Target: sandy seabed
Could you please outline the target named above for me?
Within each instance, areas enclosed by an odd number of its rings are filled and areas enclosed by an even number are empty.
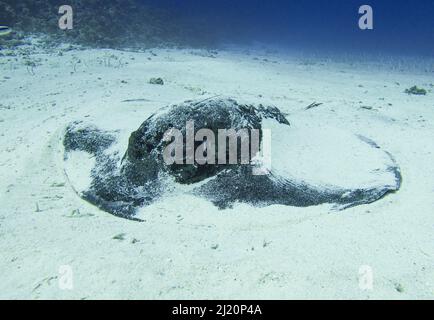
[[[433,167],[434,127],[433,70],[405,70],[373,61],[362,64],[255,51],[231,50],[212,52],[197,50],[156,49],[140,53],[110,50],[64,50],[61,56],[56,49],[49,53],[36,50],[30,58],[38,62],[35,67],[26,66],[22,57],[2,56],[0,62],[0,299],[234,299],[345,299],[434,299],[434,171]],[[105,129],[123,129],[128,133],[137,128],[152,113],[169,104],[219,95],[231,96],[244,101],[274,105],[281,109],[294,127],[340,128],[371,138],[394,156],[401,169],[403,183],[400,190],[372,204],[335,212],[327,205],[303,208],[276,205],[262,208],[237,203],[233,209],[219,210],[204,199],[186,195],[172,196],[147,207],[145,221],[141,223],[112,216],[83,201],[72,189],[64,173],[62,136],[66,126],[73,121],[81,120]],[[403,90],[416,84],[429,90],[426,96],[408,96]],[[372,288],[360,287],[367,265],[372,272]],[[165,85],[148,84],[151,77],[163,77]],[[306,110],[312,102],[321,102],[320,106]],[[65,269],[69,280],[65,286]]]

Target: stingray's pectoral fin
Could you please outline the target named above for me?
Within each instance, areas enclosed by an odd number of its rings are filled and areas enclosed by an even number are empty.
[[[108,148],[119,142],[115,132],[103,131],[91,125],[86,125],[81,122],[74,122],[66,128],[63,142],[65,152],[64,156],[65,166],[64,171],[74,191],[83,199],[100,209],[120,217],[132,220],[137,220],[136,215],[138,208],[148,205],[160,197],[163,188],[160,181],[156,179],[147,181],[141,178],[137,170],[138,179],[132,179],[132,173],[125,174],[122,169],[121,160],[118,153]],[[134,180],[139,180],[141,184],[136,184]]]
[[[205,197],[220,209],[225,209],[232,208],[235,202],[246,203],[260,207],[277,204],[300,207],[305,207],[328,202],[336,202],[340,195],[332,194],[324,190],[316,189],[301,183],[297,183],[280,177],[276,177],[272,175],[253,175],[251,168],[245,167],[240,168],[223,172],[219,174],[213,179],[193,190],[194,194]]]
[[[401,179],[399,178],[396,185],[388,185],[380,186],[376,188],[366,189],[359,189],[351,191],[344,192],[341,197],[334,205],[332,209],[335,210],[341,211],[355,206],[372,203],[382,199],[388,195],[396,192],[400,189]]]
[[[103,131],[99,129],[92,125],[87,125],[80,121],[77,121],[72,123],[66,128],[63,143],[65,149],[65,153],[73,151],[83,151],[96,156],[108,148],[116,141],[116,136],[113,134],[115,133]]]
[[[396,192],[396,190],[386,188],[384,189],[357,190],[351,192],[350,194],[344,194],[341,200],[337,201],[338,202],[333,205],[332,209],[339,211],[347,209],[353,207],[365,204],[369,204],[378,201],[386,196],[391,193]]]
[[[137,211],[137,207],[133,203],[121,201],[110,201],[103,198],[97,195],[93,191],[89,190],[91,191],[86,191],[82,194],[82,198],[102,210],[110,213],[116,216],[136,221],[143,221],[134,217]]]
[[[322,185],[314,185],[281,176],[271,174],[265,175],[252,175],[251,169],[245,168],[240,168],[220,173],[213,179],[193,190],[194,194],[205,197],[220,209],[231,209],[236,202],[247,203],[258,206],[265,206],[276,204],[299,207],[306,207],[324,204],[332,204],[334,210],[343,210],[347,208],[374,202],[399,189],[401,182],[401,177],[399,173],[399,169],[394,170],[395,175],[395,184],[379,184],[373,187],[365,188],[362,187],[348,190],[338,187]]]

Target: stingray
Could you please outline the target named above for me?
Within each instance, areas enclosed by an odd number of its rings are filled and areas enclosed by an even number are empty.
[[[206,100],[190,101],[166,107],[146,119],[138,129],[131,134],[127,145],[123,146],[118,131],[106,131],[82,122],[74,122],[66,128],[63,142],[64,148],[65,171],[74,189],[80,197],[103,210],[120,217],[136,220],[139,209],[159,201],[170,201],[166,195],[183,192],[207,199],[222,210],[233,208],[236,203],[246,203],[253,206],[282,205],[286,206],[305,207],[327,204],[338,210],[374,202],[399,189],[401,184],[400,170],[392,155],[369,138],[334,128],[305,128],[290,124],[287,118],[277,107],[239,103],[231,98],[214,97]],[[218,139],[213,145],[220,152],[211,152],[209,138],[196,140],[189,146],[187,139],[189,121],[194,123],[193,133],[195,137],[203,128],[217,137],[220,130],[247,131],[249,153],[247,158],[239,152],[243,147],[242,135],[236,135],[232,145],[229,135],[224,143]],[[200,161],[189,159],[188,150],[192,148],[197,151],[200,147],[207,161]],[[181,144],[167,152],[168,148],[175,143],[176,137],[168,139],[167,133],[175,130],[179,133]],[[235,161],[221,156],[222,152],[229,152],[230,145],[237,150]],[[173,156],[175,148],[181,153],[175,157],[177,161],[167,162],[167,155]]]

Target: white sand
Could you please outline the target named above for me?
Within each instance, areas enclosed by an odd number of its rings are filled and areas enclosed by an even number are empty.
[[[144,53],[135,53],[106,50],[67,51],[62,55],[40,53],[31,57],[41,59],[41,65],[29,71],[20,57],[0,57],[0,298],[63,299],[132,298],[136,299],[199,298],[242,298],[269,299],[314,298],[363,299],[434,298],[434,156],[434,106],[433,91],[426,96],[408,96],[402,91],[415,84],[430,89],[434,81],[432,65],[429,72],[392,70],[388,67],[380,68],[378,63],[355,65],[318,59],[308,61],[292,56],[254,52],[249,55],[234,51],[221,52],[214,58],[197,55],[197,50],[160,50]],[[77,196],[65,178],[61,138],[65,125],[76,120],[83,120],[105,129],[123,128],[121,139],[128,140],[127,133],[137,128],[151,113],[168,104],[221,94],[249,102],[275,105],[288,114],[288,119],[294,127],[335,128],[369,137],[394,156],[402,171],[403,183],[400,191],[372,204],[335,212],[328,205],[306,208],[279,206],[256,208],[243,204],[237,205],[231,210],[219,211],[206,200],[184,195],[172,196],[147,208],[146,222],[140,223],[115,217],[92,206]],[[359,287],[359,268],[366,265],[373,269],[373,288],[369,291]],[[64,265],[72,269],[73,289],[69,290],[62,285]],[[150,77],[163,77],[165,86],[147,84]],[[315,101],[325,104],[305,112],[305,107]],[[83,159],[83,169],[91,163],[92,159]],[[147,99],[143,101],[121,102],[128,99]],[[112,239],[121,233],[123,240]],[[79,153],[74,161],[81,163]],[[360,106],[372,106],[370,111]]]

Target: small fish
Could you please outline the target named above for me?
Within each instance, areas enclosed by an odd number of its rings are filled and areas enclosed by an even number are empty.
[[[10,34],[12,30],[9,27],[5,26],[0,26],[0,36],[4,36]]]

